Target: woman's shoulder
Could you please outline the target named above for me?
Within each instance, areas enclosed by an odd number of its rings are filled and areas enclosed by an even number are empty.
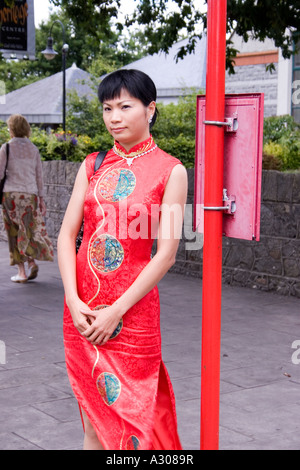
[[[89,154],[85,157],[85,161],[86,163],[90,163],[91,161],[95,160],[98,153],[99,152],[94,152],[90,154]]]
[[[30,147],[34,150],[38,151],[39,153],[39,149],[36,144],[35,144],[29,139],[27,139],[27,142]]]
[[[156,163],[155,167],[158,175],[158,181],[162,182],[164,188],[170,179],[176,184],[180,184],[184,182],[187,178],[186,174],[186,170],[180,159],[170,154],[159,148],[155,159]]]
[[[183,164],[179,158],[172,155],[166,152],[160,148],[158,148],[158,154],[160,162],[163,166],[169,167],[173,167],[177,165],[179,165],[183,167]]]
[[[38,147],[27,137],[14,137],[7,143],[13,146],[25,146],[33,150],[38,150]]]
[[[28,138],[24,138],[24,141],[20,143],[26,146],[23,148],[26,148],[31,156],[33,156],[34,155],[37,160],[40,159],[40,151],[38,147]]]
[[[90,179],[94,173],[94,168],[96,159],[99,152],[94,152],[88,155],[87,155],[84,161],[86,172],[87,178]]]

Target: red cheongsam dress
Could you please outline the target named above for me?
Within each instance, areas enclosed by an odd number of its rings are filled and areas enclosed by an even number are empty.
[[[161,356],[160,305],[158,290],[156,286],[125,314],[108,342],[104,346],[93,345],[80,335],[74,326],[68,307],[64,310],[64,339],[67,369],[71,385],[80,407],[85,412],[93,426],[105,450],[182,450],[178,435],[174,395],[172,385]],[[172,169],[181,162],[158,148],[151,138],[132,148],[128,154],[116,141],[113,149],[109,151],[100,169],[94,174],[95,153],[88,156],[85,163],[89,183],[84,206],[84,235],[77,257],[77,282],[79,297],[92,309],[101,309],[114,303],[131,285],[150,260],[153,242],[157,235],[160,207],[167,182]]]

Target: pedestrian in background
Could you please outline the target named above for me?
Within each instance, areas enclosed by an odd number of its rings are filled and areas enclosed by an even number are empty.
[[[41,159],[38,148],[29,140],[31,131],[29,122],[21,114],[16,114],[9,117],[7,122],[10,134],[11,140],[0,148],[0,180],[4,177],[7,158],[8,162],[2,202],[3,218],[8,239],[10,259],[10,265],[18,265],[18,274],[10,278],[13,282],[24,283],[37,277],[39,268],[34,260],[47,261],[53,261],[53,247],[46,230],[44,219],[46,208],[44,201],[44,188]],[[26,274],[25,263],[28,262],[28,275]]]

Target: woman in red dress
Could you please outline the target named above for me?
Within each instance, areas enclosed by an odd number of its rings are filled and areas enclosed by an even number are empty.
[[[174,395],[172,385],[161,356],[160,305],[157,284],[174,263],[182,228],[183,216],[187,193],[187,174],[181,162],[158,148],[149,132],[156,119],[156,89],[151,79],[142,72],[135,70],[120,70],[107,76],[99,85],[99,98],[103,106],[103,118],[108,130],[115,140],[114,147],[107,154],[101,167],[94,174],[94,165],[97,153],[88,156],[79,170],[61,229],[58,242],[58,260],[65,291],[64,338],[68,375],[82,414],[85,432],[83,449],[126,450],[182,450],[178,435]],[[76,257],[76,237],[84,218],[84,232],[81,246]],[[153,242],[157,238],[156,255],[151,255]]]

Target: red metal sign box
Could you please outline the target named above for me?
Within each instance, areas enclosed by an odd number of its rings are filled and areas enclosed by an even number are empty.
[[[223,232],[225,236],[235,238],[260,241],[260,217],[261,195],[263,129],[264,107],[264,95],[259,93],[237,95],[231,94],[225,96],[225,118],[223,123],[216,123],[224,126],[224,181],[223,200],[224,208],[218,208],[223,211]],[[203,233],[203,226],[205,205],[204,201],[205,147],[205,129],[207,125],[216,125],[215,123],[205,122],[205,109],[206,99],[205,95],[199,95],[197,100],[196,142],[195,173],[194,218],[194,230]]]

